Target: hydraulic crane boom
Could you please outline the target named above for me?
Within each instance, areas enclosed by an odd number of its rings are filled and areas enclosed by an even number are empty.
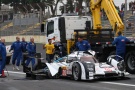
[[[112,27],[115,32],[116,36],[119,31],[123,31],[124,29],[124,25],[119,15],[118,14],[118,13],[114,5],[114,4],[113,0],[90,0],[90,8],[92,13],[93,21],[93,29],[102,29],[101,20],[100,10],[103,9],[105,12]]]

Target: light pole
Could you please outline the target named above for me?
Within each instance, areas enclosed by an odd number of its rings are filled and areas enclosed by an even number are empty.
[[[37,4],[37,5],[40,9],[40,25],[42,22],[42,9],[38,3]]]

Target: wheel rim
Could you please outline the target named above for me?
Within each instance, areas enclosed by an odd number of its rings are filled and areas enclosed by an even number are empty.
[[[54,59],[55,61],[57,57],[57,59],[61,57],[57,54],[55,54],[54,57],[53,61]]]
[[[128,59],[128,63],[127,63],[129,68],[133,70],[135,69],[135,58],[132,54]]]
[[[77,67],[75,65],[73,73],[75,81],[76,80],[77,80],[79,75],[79,71]]]

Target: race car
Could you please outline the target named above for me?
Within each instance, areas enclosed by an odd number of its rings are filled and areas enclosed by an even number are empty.
[[[37,65],[35,69],[35,70],[32,71],[32,75],[36,75],[40,74],[48,76],[50,78],[51,78],[58,77],[56,78],[65,77],[73,77],[75,81],[76,80],[91,80],[99,78],[114,77],[124,77],[126,75],[124,61],[120,56],[113,55],[109,57],[108,56],[107,62],[103,63],[100,63],[95,57],[95,52],[91,50],[90,50],[86,52],[82,51],[76,51],[64,57],[54,60],[54,62],[50,63],[41,64],[40,66],[41,68],[38,68],[37,70]],[[26,75],[29,76],[30,76],[30,73],[26,72]],[[119,61],[117,60],[119,57]],[[41,66],[42,65],[44,67],[41,67]]]

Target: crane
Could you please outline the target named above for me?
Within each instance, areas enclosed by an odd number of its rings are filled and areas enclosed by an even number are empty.
[[[94,30],[99,29],[97,30],[101,29],[102,31],[101,18],[100,11],[102,8],[105,12],[111,25],[113,30],[114,30],[115,34],[116,34],[116,36],[119,31],[123,32],[124,28],[124,25],[120,17],[121,16],[119,16],[114,4],[113,0],[90,0],[90,9],[92,13],[93,25],[93,29],[96,29]]]

